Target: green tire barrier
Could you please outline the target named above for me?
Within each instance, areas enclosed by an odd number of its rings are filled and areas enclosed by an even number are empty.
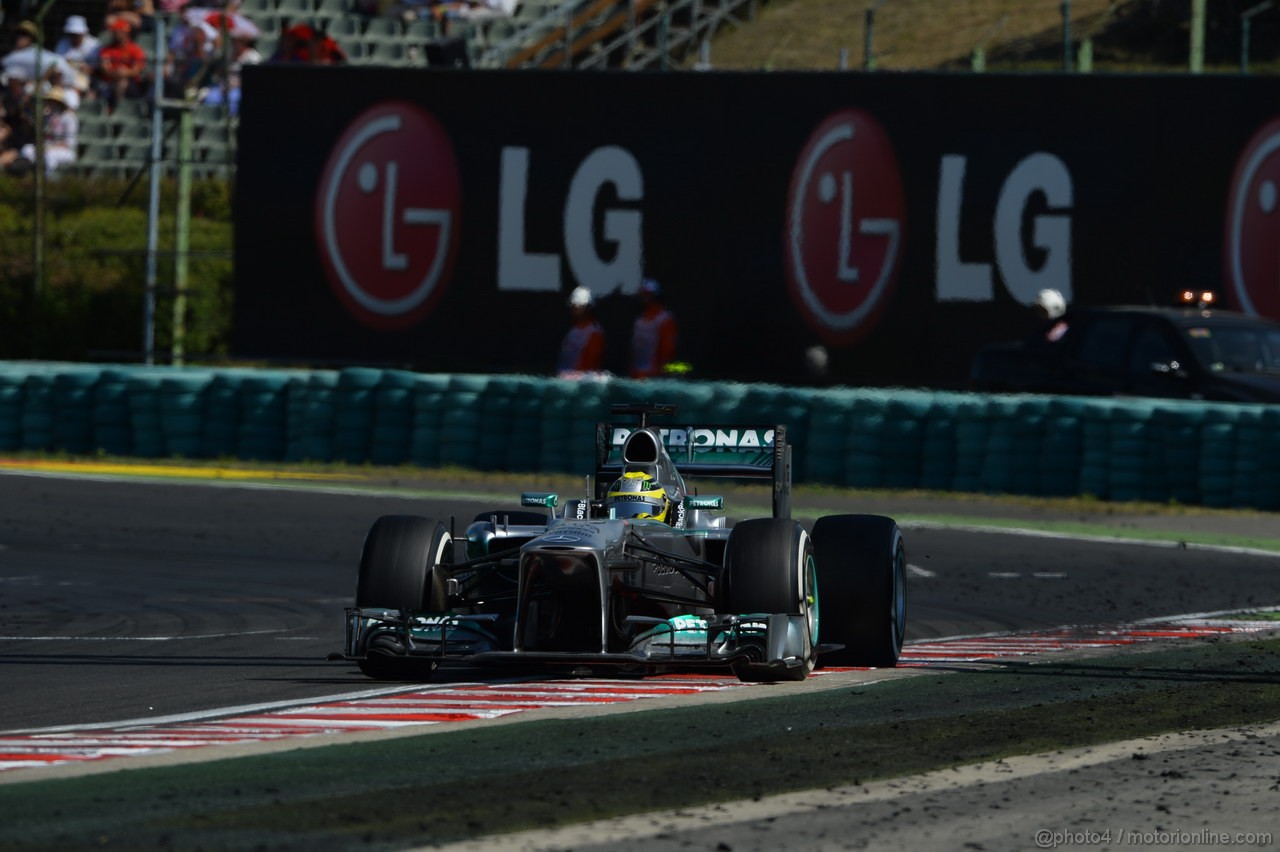
[[[90,417],[92,432],[91,448],[112,455],[128,455],[133,451],[131,417],[128,395],[129,372],[125,370],[107,368],[102,370],[92,388],[92,409]]]
[[[305,380],[302,376],[264,372],[246,377],[240,384],[240,421],[237,436],[237,456],[245,459],[266,461],[283,459],[287,444],[289,384]]]
[[[369,460],[371,448],[376,400],[376,391],[382,376],[382,370],[363,368],[349,368],[340,371],[335,398],[333,458],[337,460],[352,463],[361,463]]]
[[[0,369],[0,451],[12,451],[21,447],[23,405],[25,392],[25,372],[13,369]]]
[[[25,450],[46,450],[54,447],[54,420],[55,416],[54,381],[54,373],[39,372],[28,375],[24,383],[23,407],[20,418],[21,436],[20,447]]]
[[[375,465],[398,465],[406,462],[409,458],[413,426],[413,398],[416,373],[398,370],[388,370],[383,373],[374,393],[374,414],[371,436],[370,459]]]
[[[1219,404],[1166,400],[987,395],[895,389],[803,388],[674,380],[567,381],[527,376],[450,375],[364,368],[305,371],[149,367],[0,361],[0,452],[55,451],[161,458],[211,458],[450,466],[499,471],[589,474],[594,468],[595,424],[608,418],[611,403],[652,401],[676,404],[679,422],[724,425],[785,423],[793,444],[795,481],[846,487],[943,490],[1056,496],[1087,495],[1114,501],[1139,500],[1280,510],[1280,406]]]
[[[52,444],[69,452],[82,454],[90,451],[94,444],[94,425],[92,415],[94,403],[94,387],[98,383],[101,371],[96,368],[55,372],[53,383],[53,409],[57,414],[53,421]]]
[[[413,428],[410,438],[410,462],[421,467],[435,467],[441,463],[441,440],[443,428],[443,415],[449,400],[449,377],[445,375],[422,375],[415,382],[413,394]]]
[[[298,407],[292,403],[289,409],[290,417],[299,416],[301,420],[289,419],[289,440],[286,446],[287,459],[291,461],[309,460],[319,462],[331,462],[334,455],[334,439],[337,405],[337,390],[340,378],[336,371],[315,371],[291,387],[292,398],[301,397],[301,413],[297,415]]]

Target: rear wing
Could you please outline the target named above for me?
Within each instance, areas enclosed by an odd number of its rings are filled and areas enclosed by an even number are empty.
[[[660,434],[664,448],[681,477],[687,477],[766,481],[772,483],[772,508],[774,518],[790,518],[791,512],[792,449],[787,440],[786,425],[649,425],[649,414],[674,414],[675,408],[670,405],[614,405],[610,414],[640,414],[640,428],[648,427]],[[597,423],[595,487],[596,499],[603,499],[610,483],[624,472],[622,450],[627,438],[638,427],[634,421],[628,423]]]

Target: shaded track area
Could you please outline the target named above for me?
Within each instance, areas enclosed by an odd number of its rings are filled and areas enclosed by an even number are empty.
[[[417,499],[286,490],[67,479],[6,474],[0,480],[0,674],[9,688],[0,693],[0,729],[92,724],[284,701],[303,701],[365,690],[373,685],[351,665],[325,662],[324,656],[342,645],[342,607],[350,602],[360,544],[369,525],[379,514],[406,513],[469,518],[484,505],[442,505]],[[1113,623],[1180,613],[1268,605],[1280,601],[1280,559],[1124,544],[1080,543],[931,529],[909,531],[910,639],[1087,623]],[[492,506],[514,507],[514,500],[496,500]]]

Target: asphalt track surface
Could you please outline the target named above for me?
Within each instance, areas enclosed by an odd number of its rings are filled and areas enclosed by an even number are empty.
[[[460,524],[485,507],[515,507],[512,499],[485,505],[393,496],[0,474],[0,629],[0,730],[92,724],[270,702],[301,701],[368,689],[372,684],[353,665],[324,659],[342,646],[342,609],[351,599],[360,544],[369,525],[380,514],[458,515]],[[1273,605],[1280,602],[1280,559],[1268,556],[1110,542],[1087,542],[929,528],[908,530],[910,640],[1072,624],[1114,623],[1179,614]],[[834,499],[832,510],[863,511]]]

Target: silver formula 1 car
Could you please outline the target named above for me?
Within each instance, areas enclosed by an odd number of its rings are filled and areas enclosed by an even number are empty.
[[[355,660],[364,673],[378,679],[426,679],[439,663],[535,663],[580,668],[615,666],[634,672],[722,668],[750,681],[802,680],[816,665],[895,666],[905,630],[905,553],[902,533],[891,518],[869,515],[835,515],[819,518],[810,531],[791,517],[791,451],[784,427],[652,426],[650,417],[675,414],[673,405],[614,405],[612,416],[639,416],[639,425],[598,424],[596,474],[582,497],[561,503],[555,493],[524,493],[519,511],[496,510],[480,513],[460,536],[442,522],[400,514],[378,518],[366,537],[358,572],[355,606],[346,610],[346,644],[340,659]],[[772,484],[772,517],[726,523],[723,498],[690,491],[684,477],[697,482],[724,478],[766,480]]]

